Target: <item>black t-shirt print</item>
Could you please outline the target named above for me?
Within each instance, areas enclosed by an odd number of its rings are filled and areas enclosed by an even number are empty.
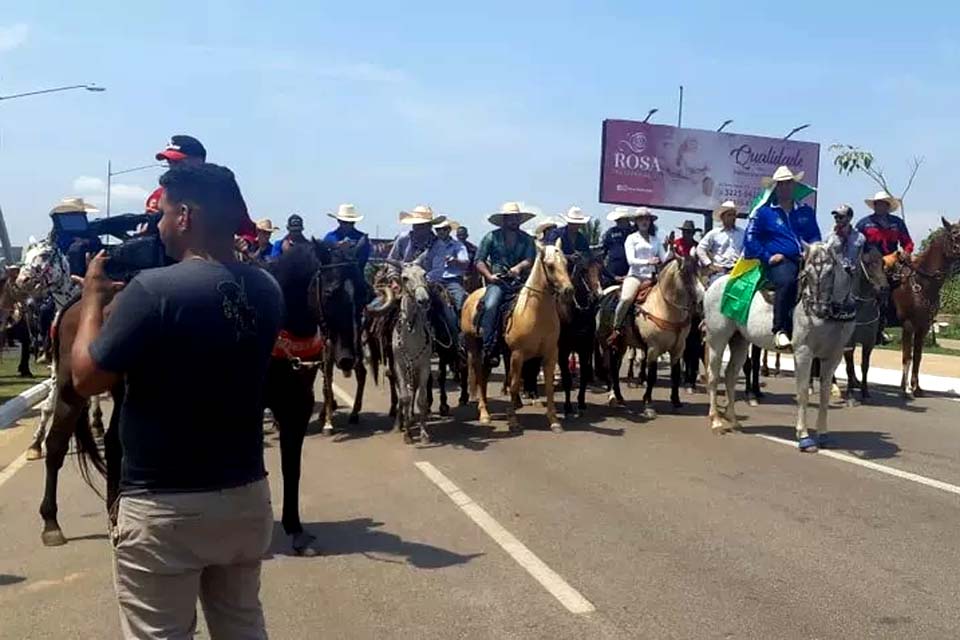
[[[141,272],[117,297],[115,307],[89,351],[100,368],[125,375],[126,393],[120,416],[120,435],[123,451],[120,491],[127,493],[144,491],[159,492],[202,491],[239,486],[266,477],[262,448],[263,383],[282,318],[283,300],[279,286],[270,274],[255,266],[188,260],[172,266]]]

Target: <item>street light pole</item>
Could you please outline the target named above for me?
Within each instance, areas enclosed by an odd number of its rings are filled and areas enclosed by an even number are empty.
[[[110,217],[111,205],[111,197],[112,177],[119,175],[125,174],[148,169],[165,167],[164,165],[159,163],[155,163],[122,170],[116,172],[112,171],[112,162],[108,159],[108,167],[106,189],[106,217]]]
[[[106,88],[93,84],[80,84],[33,91],[14,94],[4,96],[0,96],[0,101],[8,100],[50,93],[79,89],[83,89],[92,92],[104,92]],[[12,247],[9,238],[8,232],[2,212],[0,208],[0,246],[2,246],[3,256],[8,264],[13,262]]]

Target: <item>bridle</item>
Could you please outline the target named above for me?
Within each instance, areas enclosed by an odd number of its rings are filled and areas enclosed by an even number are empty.
[[[827,300],[822,300],[820,284],[824,281],[824,271],[831,265],[837,266],[837,261],[830,250],[825,246],[815,253],[816,260],[807,261],[799,278],[799,291],[804,303],[804,307],[807,312],[818,317],[826,317],[829,311],[831,292],[827,293]],[[811,277],[817,282],[815,287],[810,286]],[[812,289],[812,295],[802,296],[805,289],[809,294]],[[809,274],[812,269],[813,275]]]

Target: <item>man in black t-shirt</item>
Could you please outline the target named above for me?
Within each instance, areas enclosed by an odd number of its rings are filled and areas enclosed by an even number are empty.
[[[260,562],[270,543],[273,520],[262,450],[263,385],[272,347],[279,331],[283,302],[279,286],[264,270],[235,262],[233,235],[246,208],[232,172],[215,164],[172,167],[162,178],[160,236],[175,265],[141,272],[118,295],[105,322],[104,309],[117,285],[105,277],[105,256],[102,252],[90,263],[84,282],[80,326],[71,352],[75,390],[87,396],[107,390],[123,378],[127,391],[120,411],[119,430],[123,451],[117,524],[113,533],[116,584],[124,637],[192,637],[196,624],[196,601],[199,596],[212,638],[267,638],[259,596]]]

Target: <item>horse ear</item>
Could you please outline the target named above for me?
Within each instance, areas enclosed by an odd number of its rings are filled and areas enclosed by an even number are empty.
[[[807,259],[809,255],[811,247],[811,245],[803,241],[801,241],[802,252],[804,260],[805,259]]]
[[[540,252],[542,252],[544,248],[544,244],[542,243],[540,239],[535,239],[535,243],[536,249]]]
[[[555,248],[562,251],[562,241],[561,237],[557,237],[556,241],[554,243]]]
[[[941,220],[944,228],[948,230],[949,231],[951,230],[953,225],[948,221],[945,217],[941,216]]]

